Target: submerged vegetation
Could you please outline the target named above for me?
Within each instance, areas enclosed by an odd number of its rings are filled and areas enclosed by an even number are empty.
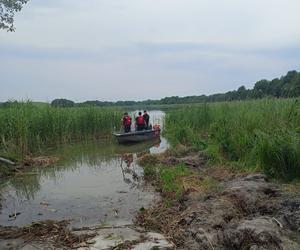
[[[205,150],[210,156],[212,160],[225,163],[229,161],[241,168],[259,169],[271,177],[291,180],[300,177],[300,102],[296,99],[264,99],[254,101],[234,102],[207,104],[175,110],[171,110],[168,114],[166,120],[166,134],[170,141],[174,145],[181,144],[193,147],[200,150]]]
[[[100,138],[112,133],[114,127],[118,127],[120,124],[121,111],[114,109],[94,107],[60,108],[55,108],[48,105],[36,105],[31,102],[25,102],[23,103],[12,103],[3,108],[0,108],[0,153],[7,155],[13,154],[20,155],[24,155],[35,152],[48,145],[53,144],[70,142],[71,140],[94,139]]]

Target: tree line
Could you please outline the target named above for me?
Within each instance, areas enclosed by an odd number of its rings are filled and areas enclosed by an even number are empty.
[[[218,102],[240,100],[261,99],[259,98],[270,97],[282,98],[299,97],[300,95],[300,73],[294,70],[289,72],[285,75],[274,79],[269,81],[265,79],[257,81],[252,89],[248,89],[244,86],[240,86],[237,90],[229,91],[225,93],[221,93],[209,95],[190,96],[182,97],[177,96],[167,97],[157,100],[131,101],[119,101],[115,102],[94,100],[96,101],[87,101],[80,103],[76,103],[72,101],[65,99],[56,99],[52,101],[51,105],[57,107],[89,106],[129,106],[140,105],[147,106],[152,105],[175,104],[204,103],[202,102]]]
[[[103,107],[108,106],[145,106],[154,105],[177,104],[202,103],[207,102],[219,102],[241,100],[259,99],[264,97],[287,98],[300,96],[300,73],[294,70],[287,73],[287,74],[269,81],[265,79],[255,82],[253,89],[248,89],[244,86],[240,86],[237,90],[229,91],[225,93],[221,93],[209,95],[190,96],[182,97],[176,96],[166,97],[159,100],[130,101],[119,101],[115,102],[94,100],[96,101],[87,101],[80,103],[76,103],[70,100],[64,99],[56,99],[51,102],[51,106],[55,107],[94,106],[99,106]],[[11,101],[0,104],[0,106],[6,106],[12,103]]]

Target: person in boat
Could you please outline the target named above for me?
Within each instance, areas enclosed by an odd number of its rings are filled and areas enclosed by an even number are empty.
[[[150,117],[146,110],[144,110],[143,119],[144,117],[145,123],[145,129],[149,129],[149,121]]]
[[[136,129],[137,131],[141,131],[145,129],[146,123],[144,117],[142,116],[142,112],[139,112],[137,117],[136,118]]]
[[[125,133],[129,133],[131,130],[131,126],[132,120],[130,116],[129,116],[127,112],[125,112],[123,116],[122,123],[123,123],[124,131]]]

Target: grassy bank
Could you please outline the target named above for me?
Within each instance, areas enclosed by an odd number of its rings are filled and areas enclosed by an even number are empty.
[[[177,110],[172,110],[167,114],[166,121],[166,135],[169,139],[172,145],[182,144],[206,151],[210,155],[211,159],[220,163],[230,162],[240,168],[245,168],[260,169],[268,175],[272,177],[290,180],[300,177],[300,104],[299,100],[293,99],[262,99],[264,100],[250,101],[207,104],[200,105],[192,107],[188,106]]]
[[[69,108],[54,108],[50,106],[43,106],[35,105],[29,101],[22,103],[14,103],[4,108],[0,108],[0,151],[2,155],[24,155],[35,152],[50,144],[63,143],[79,139],[96,139],[109,134],[110,135],[114,127],[119,127],[120,123],[121,111],[114,109],[93,107]]]

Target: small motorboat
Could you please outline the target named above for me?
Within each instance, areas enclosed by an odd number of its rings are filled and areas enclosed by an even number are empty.
[[[125,133],[115,133],[113,134],[117,140],[119,144],[128,143],[132,143],[139,142],[143,141],[156,139],[160,137],[160,132],[161,130],[159,125],[154,125],[153,128],[145,130],[140,131],[136,131]]]

